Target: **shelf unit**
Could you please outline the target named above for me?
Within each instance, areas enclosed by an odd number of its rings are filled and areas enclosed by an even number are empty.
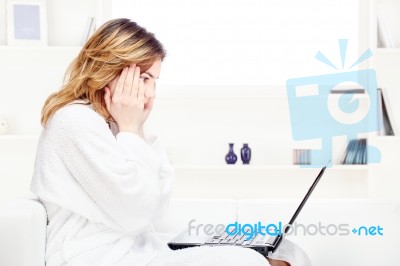
[[[82,41],[87,21],[89,17],[95,17],[96,25],[100,25],[111,17],[111,12],[112,0],[85,0],[87,1],[71,0],[67,1],[61,0],[52,0],[47,2],[46,6],[48,41],[48,46],[80,46]],[[0,10],[3,13],[0,20],[0,46],[6,46],[6,1],[0,1]]]
[[[0,112],[9,122],[11,127],[8,134],[33,135],[38,135],[41,129],[40,120],[40,113],[44,102],[51,93],[58,90],[62,84],[64,75],[68,66],[73,59],[78,54],[80,47],[76,46],[21,47],[0,46],[0,71],[2,73],[2,82],[7,85],[0,87],[0,94],[6,97],[0,97]],[[28,90],[32,92],[28,94],[23,91]]]
[[[174,197],[231,197],[235,198],[276,197],[302,197],[319,170],[290,165],[291,152],[295,144],[291,141],[288,107],[284,87],[276,89],[277,94],[264,94],[269,88],[252,86],[242,90],[243,86],[227,86],[223,89],[219,86],[182,86],[176,89],[173,83],[159,91],[156,105],[150,121],[149,128],[160,133],[173,160],[177,178]],[[13,47],[5,45],[5,35],[0,35],[0,72],[4,73],[3,84],[14,84],[13,80],[18,80],[18,87],[7,86],[0,89],[2,95],[8,94],[7,99],[0,97],[0,113],[10,110],[13,114],[9,117],[13,122],[12,135],[0,135],[0,158],[8,165],[19,170],[19,177],[24,178],[24,189],[30,178],[30,173],[33,162],[35,145],[41,128],[39,123],[40,109],[45,98],[61,83],[64,72],[68,64],[79,51],[82,34],[89,16],[96,16],[97,25],[111,17],[111,0],[68,1],[60,0],[50,0],[48,6],[49,46],[37,47]],[[385,187],[378,184],[382,173],[389,174],[397,167],[394,163],[385,161],[381,166],[371,165],[336,165],[328,169],[314,196],[322,198],[366,198],[371,196],[382,197],[385,193]],[[373,45],[375,56],[372,66],[375,66],[382,84],[392,86],[399,85],[398,64],[400,57],[400,48],[394,49],[377,48],[372,36],[376,36],[375,9],[376,0],[371,0],[369,21],[372,26],[368,27],[369,43]],[[226,153],[228,140],[239,144],[248,141],[253,150],[253,165],[223,165],[223,158]],[[400,144],[397,138],[372,138],[370,142],[382,145],[382,149],[393,157],[393,146]],[[36,89],[37,93],[28,99],[20,96],[19,87]],[[391,177],[388,181],[391,186],[390,195],[394,195],[398,182]],[[195,147],[188,147],[188,143],[182,143],[182,135],[189,137]],[[65,23],[71,16],[75,19],[73,24]],[[27,114],[35,116],[38,120],[26,119]],[[20,107],[8,99],[18,99]],[[3,171],[0,176],[7,176],[9,172]],[[0,23],[0,28],[5,29],[5,25]],[[387,70],[389,60],[391,68]],[[337,155],[343,152],[339,148]],[[381,1],[396,2],[392,0]],[[209,147],[213,147],[212,153]]]
[[[46,8],[47,18],[48,46],[7,46],[6,26],[6,1],[0,1],[0,71],[2,75],[2,84],[6,86],[0,86],[0,94],[6,97],[0,97],[0,112],[9,122],[11,127],[7,135],[0,135],[0,202],[13,198],[30,194],[29,186],[33,170],[37,143],[41,128],[40,123],[40,112],[44,101],[49,94],[57,90],[62,83],[64,73],[68,65],[81,49],[81,40],[88,16],[94,16],[99,21],[106,18],[106,14],[100,10],[108,1],[104,0],[72,1],[52,0],[47,2]],[[23,90],[33,90],[29,97]],[[109,13],[110,9],[107,8],[103,10]]]
[[[400,2],[396,0],[369,0],[369,43],[374,52],[374,56],[375,60],[372,60],[372,67],[376,69],[378,73],[383,72],[387,69],[391,69],[392,65],[387,66],[379,64],[381,60],[386,61],[386,56],[395,56],[398,64],[400,61],[400,31],[398,27],[400,20],[399,18]],[[393,41],[395,46],[394,48],[388,48],[382,47],[382,45],[378,35],[379,28],[378,24],[379,16],[384,18],[384,24],[388,34]],[[381,82],[386,83],[386,80],[381,80]]]
[[[400,29],[397,27],[400,22],[400,2],[395,0],[370,0],[371,10],[370,14],[371,18],[370,38],[372,46],[375,50],[375,54],[373,62],[373,66],[376,70],[378,79],[378,86],[383,87],[386,93],[386,100],[389,101],[388,106],[395,115],[391,122],[395,124],[394,126],[398,129],[400,128],[400,105],[397,104],[400,98],[400,78],[399,74],[400,64]],[[381,12],[381,16],[385,16],[386,27],[394,42],[396,48],[384,48],[378,47],[378,12]],[[397,153],[396,148],[400,148],[399,140],[399,136],[381,136],[371,140],[372,143],[377,143],[378,146],[383,145],[383,149],[392,156]]]
[[[370,0],[371,12],[371,27],[370,32],[372,33],[371,38],[372,43],[374,48],[393,49],[400,48],[400,31],[398,28],[399,18],[400,2],[396,0]],[[381,47],[385,44],[378,38],[378,31],[383,28],[386,29],[386,32],[389,38],[393,40],[395,48],[389,48]],[[379,23],[383,23],[383,25],[379,26]]]
[[[9,134],[0,134],[0,141],[16,141],[14,140],[21,141],[25,141],[23,140],[32,141],[36,141],[38,140],[38,136],[32,135],[27,135]]]
[[[378,87],[383,89],[387,106],[395,116],[391,118],[391,121],[398,130],[400,127],[400,105],[397,104],[400,98],[400,78],[399,74],[400,64],[400,31],[398,27],[400,20],[400,1],[394,0],[371,0],[367,1],[359,1],[364,5],[369,5],[365,9],[368,13],[368,19],[365,24],[368,25],[367,29],[368,43],[373,52],[374,56],[370,59],[369,68],[376,70]],[[400,157],[400,136],[370,136],[368,139],[368,144],[376,147],[381,151],[381,163],[368,165],[369,189],[368,195],[372,198],[380,198],[399,199],[400,182],[396,176],[400,169],[397,159]],[[379,45],[378,36],[378,13],[383,16],[386,27],[394,42],[396,48],[383,48]]]
[[[173,167],[178,170],[183,170],[206,171],[231,171],[233,172],[238,171],[242,171],[246,172],[251,171],[294,171],[292,172],[304,171],[304,172],[308,171],[312,172],[321,168],[315,167],[311,167],[295,165],[243,165],[239,163],[238,165],[203,165],[181,164],[177,164]],[[333,171],[337,172],[344,171],[358,171],[362,170],[367,171],[368,169],[368,165],[333,165],[332,167],[328,167],[329,171]]]

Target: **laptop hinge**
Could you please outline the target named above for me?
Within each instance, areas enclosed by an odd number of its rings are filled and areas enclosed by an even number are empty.
[[[276,251],[283,239],[283,235],[281,234],[279,234],[276,238],[275,236],[274,242],[273,240],[271,252],[274,253]]]

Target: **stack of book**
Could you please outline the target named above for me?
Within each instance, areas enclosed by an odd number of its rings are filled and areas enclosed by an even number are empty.
[[[93,17],[88,17],[86,25],[82,38],[81,44],[84,45],[86,42],[94,32],[96,29],[95,18]]]
[[[298,165],[310,165],[311,163],[311,150],[307,149],[294,149],[293,152],[293,164]]]
[[[344,164],[367,164],[367,141],[364,137],[360,139],[352,139],[348,144],[343,158],[341,163]]]
[[[392,112],[392,108],[390,108],[389,103],[389,99],[386,98],[384,94],[382,89],[378,87],[378,123],[379,135],[384,135],[389,136],[398,135],[397,129],[395,124],[394,113]]]
[[[386,19],[386,14],[385,14],[383,9],[382,8],[378,8],[377,13],[378,38],[378,48],[396,48],[392,35],[388,28],[388,25]]]

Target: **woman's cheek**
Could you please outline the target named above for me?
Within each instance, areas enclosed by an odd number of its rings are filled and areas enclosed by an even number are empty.
[[[145,91],[144,96],[147,98],[154,98],[155,96],[155,92],[153,88],[147,88]]]
[[[149,89],[147,89],[144,94],[144,102],[145,104],[150,100],[148,99],[152,98],[151,91],[150,93]]]

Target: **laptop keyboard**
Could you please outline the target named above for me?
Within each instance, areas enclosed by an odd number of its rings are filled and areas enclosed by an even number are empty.
[[[263,245],[268,244],[267,239],[268,241],[269,235],[267,234],[263,235],[258,233],[258,232],[253,236],[250,239],[248,235],[243,234],[239,234],[231,235],[225,232],[221,235],[216,235],[214,236],[208,241],[204,244],[223,245]],[[247,228],[246,233],[247,233],[251,230]],[[229,232],[233,232],[233,228],[232,230]]]

